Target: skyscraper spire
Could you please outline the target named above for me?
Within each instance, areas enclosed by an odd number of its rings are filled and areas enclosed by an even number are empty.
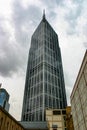
[[[45,8],[43,11],[43,19],[45,19]]]

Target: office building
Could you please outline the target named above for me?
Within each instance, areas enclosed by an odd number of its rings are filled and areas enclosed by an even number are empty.
[[[82,64],[77,77],[74,87],[71,94],[71,102],[72,112],[74,125],[74,129],[77,130],[87,130],[87,49],[85,55],[86,56],[84,56]]]
[[[1,106],[7,111],[9,111],[10,104],[9,103],[9,94],[8,93],[4,88],[0,88],[0,106]]]
[[[62,63],[60,47],[59,46],[58,37],[56,33],[47,20],[44,13],[41,21],[39,25],[32,36],[31,40],[31,44],[29,53],[27,69],[26,76],[25,88],[24,92],[24,96],[22,114],[22,121],[43,121],[47,120],[45,119],[46,115],[45,116],[45,111],[47,108],[56,109],[62,109],[66,108],[67,104],[66,96],[64,79]]]

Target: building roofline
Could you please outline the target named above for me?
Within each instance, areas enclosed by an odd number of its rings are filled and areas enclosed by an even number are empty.
[[[29,130],[36,130],[34,129],[40,130],[44,130],[42,129],[47,130],[48,130],[47,123],[47,121],[20,121],[20,123],[26,130],[29,129],[27,130],[31,129]]]
[[[87,48],[83,58],[82,63],[77,76],[75,83],[70,96],[70,99],[72,99],[75,89],[76,90],[78,82],[81,76],[81,73],[83,69],[84,62],[86,58],[87,54]]]

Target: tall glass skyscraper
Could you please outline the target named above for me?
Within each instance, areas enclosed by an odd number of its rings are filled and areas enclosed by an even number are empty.
[[[30,49],[29,54],[27,69],[25,87],[24,96],[22,114],[22,121],[45,121],[45,110],[50,108],[54,109],[61,108],[65,108],[67,105],[66,95],[65,88],[63,70],[62,65],[61,54],[59,46],[58,37],[56,33],[48,22],[45,17],[45,14],[43,14],[43,17],[39,25],[32,36],[31,41],[31,45]]]

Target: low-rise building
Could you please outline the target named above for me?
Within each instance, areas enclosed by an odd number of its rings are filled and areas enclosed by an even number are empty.
[[[71,94],[71,102],[72,112],[74,125],[74,129],[77,130],[87,130],[87,49],[82,63],[82,64],[77,77],[73,90]]]
[[[4,109],[0,106],[0,130],[24,130],[23,126],[14,118]]]
[[[66,109],[47,109],[46,112],[46,122],[47,120],[49,130],[67,130],[66,125]]]

